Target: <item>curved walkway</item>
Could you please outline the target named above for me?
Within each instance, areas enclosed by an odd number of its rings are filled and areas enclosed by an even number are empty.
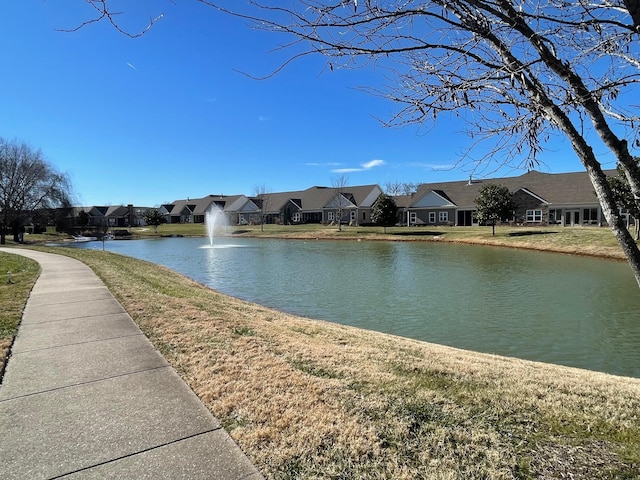
[[[165,479],[258,479],[262,477],[212,415],[151,344],[99,278],[83,263],[67,257],[23,249],[8,248],[1,251],[27,256],[39,262],[42,270],[28,300],[0,390],[0,479],[86,479],[90,478]]]

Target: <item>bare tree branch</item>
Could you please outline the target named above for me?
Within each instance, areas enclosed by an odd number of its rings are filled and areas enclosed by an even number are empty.
[[[110,25],[120,33],[130,38],[136,38],[140,37],[150,30],[156,22],[163,18],[164,14],[161,14],[155,17],[150,18],[148,23],[144,29],[136,32],[131,32],[123,28],[119,22],[117,17],[123,13],[121,12],[114,12],[109,9],[109,0],[83,0],[96,11],[97,16],[85,21],[74,27],[67,29],[57,29],[58,31],[65,32],[76,32],[92,24],[98,23],[106,20]]]

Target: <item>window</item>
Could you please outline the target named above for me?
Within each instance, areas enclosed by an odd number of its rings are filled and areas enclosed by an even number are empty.
[[[526,210],[526,222],[539,223],[543,222],[542,221],[542,210]]]
[[[357,212],[354,210],[353,209],[350,213],[350,220],[351,222],[355,222],[357,217]]]
[[[447,211],[443,211],[439,212],[439,222],[441,223],[448,222],[449,220],[449,212]]]
[[[335,221],[334,220],[334,213],[333,211],[329,211],[327,215],[327,218],[329,222]]]
[[[296,223],[299,223],[301,220],[301,213],[299,212],[294,212],[292,215],[292,221]]]
[[[416,224],[417,220],[417,216],[416,212],[410,212],[409,223],[412,224]]]
[[[429,223],[435,223],[436,221],[436,212],[429,212]]]
[[[592,225],[597,225],[598,223],[598,209],[596,208],[587,208],[583,210],[583,223],[587,225],[591,224]]]
[[[551,209],[550,211],[549,209],[548,222],[550,225],[555,224],[561,224],[562,218],[562,210],[560,209]]]

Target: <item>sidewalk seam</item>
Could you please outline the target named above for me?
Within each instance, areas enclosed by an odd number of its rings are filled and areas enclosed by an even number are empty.
[[[25,326],[33,325],[50,324],[62,321],[77,320],[91,318],[95,318],[107,316],[112,315],[121,315],[127,313],[129,313],[123,308],[119,302],[118,303],[123,310],[120,312],[115,312],[102,314],[81,316],[73,317],[67,317],[54,320],[44,321],[29,321]],[[23,317],[24,320],[24,314]]]
[[[44,303],[35,303],[34,301],[34,306],[40,307],[41,306],[64,305],[83,303],[86,303],[86,301],[80,300],[72,300],[70,301],[55,301]],[[38,296],[51,295],[46,293],[36,293],[29,296],[28,299],[30,300]],[[93,300],[110,300],[111,298],[115,299],[115,297],[109,297],[105,296],[105,297]],[[104,290],[110,293],[106,287],[97,287],[96,290]],[[71,291],[77,291],[76,289]]]
[[[62,386],[39,391],[37,392],[20,395],[4,399],[0,399],[0,404],[15,400],[53,392],[66,389],[80,387],[118,378],[124,377],[167,368],[172,369],[171,365],[167,364],[166,365],[150,368],[124,373],[122,374],[109,376],[98,379],[82,382]]]
[[[58,479],[97,467],[118,461],[161,448],[186,440],[217,431],[222,429],[222,425],[220,427],[209,429],[205,431],[190,435],[162,444],[151,447],[132,453],[111,459],[88,466],[53,477],[49,477],[49,480],[54,480]]]
[[[36,348],[21,350],[17,352],[13,352],[13,356],[20,355],[24,353],[28,353],[44,351],[73,346],[109,341],[117,339],[129,338],[142,336],[146,338],[142,332],[138,333],[133,333],[129,335],[125,335],[103,338],[98,339],[94,340],[90,340],[65,344],[55,345],[47,347],[40,348]]]

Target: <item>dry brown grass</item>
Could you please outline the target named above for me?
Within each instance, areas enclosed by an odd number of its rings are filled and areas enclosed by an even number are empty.
[[[530,478],[640,478],[640,380],[469,352],[294,316],[224,296],[164,268],[104,252],[73,250],[66,252],[87,262],[103,279],[148,336],[217,417],[266,477],[277,479],[353,478],[436,479],[487,478],[495,479]]]

